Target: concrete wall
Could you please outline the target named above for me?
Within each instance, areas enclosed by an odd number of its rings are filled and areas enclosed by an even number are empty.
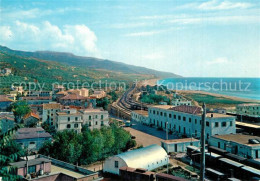
[[[100,129],[102,125],[105,126],[109,126],[109,116],[107,111],[102,111],[98,112],[92,111],[94,112],[84,112],[82,116],[83,120],[83,125],[88,125],[91,130],[94,129]],[[103,115],[103,119],[102,117]]]
[[[21,146],[26,148],[29,147],[31,149],[36,151],[40,149],[45,141],[50,140],[52,139],[50,138],[32,138],[30,139],[20,139],[14,140],[19,144],[21,144]],[[30,142],[34,142],[36,144],[30,144]]]
[[[120,158],[116,156],[112,156],[112,157],[107,158],[105,161],[103,169],[103,172],[106,172],[114,174],[119,175],[119,169],[122,167],[127,166],[127,165],[124,160],[123,160]],[[116,169],[115,165],[115,161],[118,161],[118,166]]]
[[[35,165],[36,169],[36,173],[39,173],[41,169],[45,172],[43,173],[50,173],[51,171],[51,162],[47,163],[43,163],[45,164],[42,163],[37,165]],[[25,164],[25,166],[21,168],[18,168],[17,171],[17,175],[24,176],[26,176],[27,169]]]

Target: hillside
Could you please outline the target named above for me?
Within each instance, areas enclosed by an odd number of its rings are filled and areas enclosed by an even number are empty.
[[[161,78],[175,77],[179,77],[181,76],[171,73],[167,72],[163,72],[150,69],[144,67],[140,67],[126,64],[109,60],[103,59],[99,59],[91,57],[87,57],[77,56],[70,53],[55,52],[47,51],[43,51],[29,52],[12,50],[6,47],[2,46],[0,46],[0,52],[4,52],[7,53],[11,55],[16,55],[30,58],[34,58],[51,61],[55,61],[64,64],[71,66],[83,67],[87,68],[96,69],[101,69],[103,70],[121,72],[127,74],[153,75],[154,77]]]

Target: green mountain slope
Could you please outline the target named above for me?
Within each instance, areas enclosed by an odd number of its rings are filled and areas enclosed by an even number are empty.
[[[171,73],[158,71],[142,67],[135,66],[122,63],[104,59],[100,59],[89,57],[87,57],[77,56],[70,53],[53,52],[49,51],[45,51],[29,52],[12,50],[6,47],[2,46],[0,46],[0,50],[1,52],[5,52],[12,55],[17,55],[25,57],[31,57],[46,60],[60,62],[60,63],[72,66],[76,66],[95,69],[102,69],[104,70],[120,72],[128,74],[133,74],[152,75],[155,77],[162,78],[175,77],[179,77],[181,76]]]

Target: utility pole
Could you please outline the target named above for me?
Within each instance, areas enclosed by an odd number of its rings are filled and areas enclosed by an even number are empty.
[[[166,122],[166,140],[168,140],[168,122]]]
[[[203,109],[201,124],[201,150],[200,167],[200,181],[204,181],[205,179],[205,131],[206,115],[206,106],[204,102],[202,107]]]

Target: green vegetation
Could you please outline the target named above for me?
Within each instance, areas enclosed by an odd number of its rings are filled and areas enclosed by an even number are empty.
[[[197,101],[201,106],[204,101],[207,106],[207,107],[211,108],[220,107],[232,107],[237,105],[238,104],[246,103],[247,102],[235,100],[223,97],[221,97],[210,95],[198,93],[193,93],[189,94],[185,94],[185,96],[194,100],[195,101]]]
[[[149,95],[145,95],[141,96],[141,97],[140,101],[145,103],[152,104],[159,104],[159,102],[167,102],[167,104],[170,104],[170,99],[168,97],[160,95],[152,94],[147,94]]]
[[[15,172],[16,168],[9,165],[9,163],[13,162],[18,161],[18,158],[25,155],[25,151],[21,148],[21,146],[14,141],[13,141],[12,137],[17,129],[20,127],[18,126],[16,126],[16,127],[8,131],[7,133],[0,135],[0,178],[1,176],[3,180],[18,180],[22,177],[15,175],[14,170]]]
[[[112,91],[107,94],[110,95],[113,102],[117,100],[118,98],[118,94],[114,91]]]
[[[11,108],[15,116],[16,121],[19,122],[20,122],[21,118],[25,115],[31,112],[31,108],[30,107],[26,102],[27,101],[17,101],[13,103],[12,102]]]
[[[111,155],[117,154],[130,148],[136,145],[135,141],[131,139],[130,133],[112,123],[111,127],[103,127],[101,130],[95,129],[92,132],[88,129],[84,128],[80,134],[78,134],[74,131],[70,130],[66,130],[58,133],[54,136],[54,142],[45,142],[39,153],[50,156],[57,159],[74,164],[85,165],[104,159]]]
[[[103,107],[105,111],[106,109],[107,111],[108,105],[110,102],[108,98],[106,97],[105,97],[101,99],[97,99],[96,103],[97,101],[97,107]]]

